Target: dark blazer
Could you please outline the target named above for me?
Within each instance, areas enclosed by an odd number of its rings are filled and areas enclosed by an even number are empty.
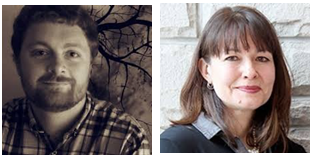
[[[160,139],[160,152],[163,153],[234,153],[234,152],[223,139],[218,136],[213,136],[210,140],[205,137],[201,132],[191,125],[179,125],[175,126],[169,128],[161,134]],[[305,149],[301,146],[289,140],[289,148],[288,153],[306,153]],[[272,152],[279,152],[280,148],[276,144],[269,150]]]

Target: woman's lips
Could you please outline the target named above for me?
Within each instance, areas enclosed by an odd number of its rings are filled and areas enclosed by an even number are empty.
[[[236,88],[244,92],[249,93],[256,93],[262,89],[258,86],[240,86]]]

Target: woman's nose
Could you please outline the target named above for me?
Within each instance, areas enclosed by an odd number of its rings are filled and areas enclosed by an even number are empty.
[[[245,61],[247,62],[243,63],[242,69],[243,67],[242,73],[242,77],[246,79],[253,79],[257,78],[258,74],[256,68],[255,69],[255,65],[252,61],[248,60],[250,61]]]

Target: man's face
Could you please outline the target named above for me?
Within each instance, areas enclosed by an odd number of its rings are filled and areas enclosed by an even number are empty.
[[[64,24],[52,23],[46,22],[44,23],[32,24],[26,32],[20,55],[20,61],[18,68],[24,90],[28,98],[32,100],[36,106],[47,111],[56,112],[64,111],[71,108],[79,102],[85,97],[88,85],[91,68],[91,52],[86,38],[81,28],[76,25],[72,26]]]

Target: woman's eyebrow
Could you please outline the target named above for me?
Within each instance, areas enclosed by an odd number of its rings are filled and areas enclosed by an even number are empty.
[[[256,52],[261,53],[265,53],[269,51],[265,50],[256,50]]]
[[[237,48],[230,48],[232,47],[228,48],[228,51],[237,51],[235,52],[241,51]]]
[[[241,52],[239,49],[235,48],[229,48],[225,50],[224,50],[226,54],[233,53],[237,53]]]

